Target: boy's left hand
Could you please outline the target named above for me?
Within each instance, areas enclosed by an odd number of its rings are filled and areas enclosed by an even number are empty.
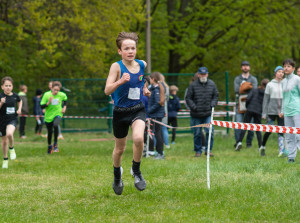
[[[143,94],[146,96],[150,97],[151,95],[151,93],[148,88],[143,88]]]
[[[19,108],[17,111],[18,116],[19,115],[21,115],[21,110]]]

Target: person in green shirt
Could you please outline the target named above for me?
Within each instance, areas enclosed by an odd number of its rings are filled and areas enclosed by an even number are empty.
[[[48,132],[48,137],[47,135],[48,143],[48,154],[52,154],[53,150],[55,152],[59,152],[57,143],[58,135],[58,126],[63,115],[66,111],[67,103],[67,96],[64,92],[60,92],[60,90],[62,86],[60,82],[58,81],[53,81],[51,91],[46,92],[43,96],[41,102],[41,106],[43,110],[45,107],[45,122]],[[53,128],[54,130],[54,142],[52,147],[51,141],[52,143],[52,138]]]

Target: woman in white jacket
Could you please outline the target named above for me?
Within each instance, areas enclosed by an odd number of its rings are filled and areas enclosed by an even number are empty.
[[[274,71],[274,79],[273,79],[267,84],[264,96],[263,105],[263,109],[262,118],[264,119],[268,119],[268,125],[273,125],[277,118],[277,125],[280,126],[284,126],[284,118],[279,116],[281,112],[282,106],[282,99],[283,97],[281,81],[282,81],[284,74],[284,70],[282,66],[277,66]],[[283,133],[278,133],[279,158],[287,155],[287,152],[284,147],[284,138]],[[268,139],[271,133],[270,132],[266,132],[263,137],[262,145],[259,150],[261,156],[265,156],[265,147]]]

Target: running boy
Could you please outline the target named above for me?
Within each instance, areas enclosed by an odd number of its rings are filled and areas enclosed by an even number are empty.
[[[58,126],[63,115],[66,111],[67,100],[67,96],[65,93],[61,92],[60,91],[62,84],[58,81],[53,81],[51,91],[46,92],[43,96],[41,102],[41,108],[44,109],[45,107],[45,122],[48,132],[47,138],[48,140],[48,155],[52,154],[53,150],[55,152],[59,152],[58,145],[57,146],[58,132]],[[52,143],[52,138],[53,128],[54,130],[54,142],[52,147],[51,141]]]
[[[135,59],[137,51],[138,35],[135,33],[120,32],[117,38],[116,42],[119,54],[123,59],[112,64],[110,69],[105,88],[105,95],[111,95],[115,105],[113,113],[113,130],[115,138],[115,146],[113,152],[113,159],[114,173],[113,190],[117,195],[121,195],[123,190],[122,174],[123,170],[121,164],[122,156],[125,150],[129,126],[132,128],[133,146],[133,161],[131,172],[135,179],[134,183],[136,188],[141,191],[146,188],[146,182],[141,173],[140,168],[141,159],[144,145],[144,134],[146,114],[144,106],[142,102],[142,94],[149,96],[150,94],[149,90],[144,85],[144,70],[147,65],[145,61]]]
[[[18,115],[16,114],[21,114],[22,105],[22,101],[16,93],[12,92],[13,88],[13,79],[7,76],[1,79],[1,87],[3,91],[0,95],[0,133],[2,136],[2,144],[3,156],[4,160],[3,161],[2,168],[8,168],[8,144],[9,146],[10,160],[16,160],[16,154],[14,148],[14,139],[13,135],[18,122]],[[15,107],[18,103],[18,109]]]

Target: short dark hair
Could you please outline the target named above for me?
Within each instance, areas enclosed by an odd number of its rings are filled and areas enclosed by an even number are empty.
[[[1,85],[2,85],[6,82],[4,81],[10,81],[13,85],[13,80],[10,76],[6,76],[4,77],[3,77],[1,81]]]
[[[283,62],[283,67],[285,64],[292,65],[290,66],[295,67],[295,61],[291,59],[287,58],[289,59],[285,59]]]

